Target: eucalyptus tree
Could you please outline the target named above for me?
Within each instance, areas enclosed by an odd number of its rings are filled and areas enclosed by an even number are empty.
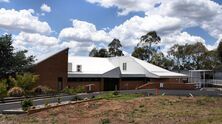
[[[160,48],[157,44],[161,41],[161,38],[157,35],[156,31],[152,31],[140,37],[140,41],[134,49],[133,54],[132,52],[132,56],[136,57],[140,59],[145,60],[148,62],[151,62],[153,56],[157,53]]]
[[[108,44],[108,51],[110,56],[124,56],[124,55],[121,49],[122,47],[122,45],[119,39],[114,38],[110,44]]]

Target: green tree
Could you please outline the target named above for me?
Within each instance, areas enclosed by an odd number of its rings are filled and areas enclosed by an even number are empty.
[[[145,46],[143,45],[150,47],[148,48],[152,47],[153,44],[158,44],[161,40],[161,38],[157,35],[156,31],[151,31],[146,34],[142,36],[141,36],[139,45]]]
[[[7,83],[6,85],[7,80],[5,78],[4,80],[0,80],[0,100],[3,101],[5,96],[7,95]]]
[[[137,58],[142,60],[146,60],[149,56],[149,54],[148,56],[144,48],[139,47],[135,47],[133,52],[132,55],[133,56]]]
[[[173,68],[173,70],[183,70],[184,68],[183,62],[185,61],[185,53],[184,46],[182,45],[174,44],[176,45],[172,46],[168,52],[168,54],[173,61],[174,61],[174,65],[175,65]]]
[[[134,49],[133,54],[132,52],[132,56],[133,56],[140,59],[145,60],[148,62],[151,62],[153,56],[157,53],[160,48],[160,47],[156,45],[159,43],[161,39],[157,34],[155,31],[150,31],[152,32],[149,32],[145,35],[141,36],[140,41]]]
[[[12,39],[11,35],[7,35],[7,34],[0,37],[0,79],[9,77],[11,75],[15,75],[17,73],[23,73],[27,71],[29,71],[28,70],[34,61],[34,57],[32,56],[25,57],[27,56],[25,55],[27,52],[26,50],[22,51],[15,52],[14,47],[12,45]]]
[[[115,40],[114,38],[110,44],[108,44],[108,51],[110,56],[121,56],[125,55],[123,54],[121,49],[122,47],[120,40],[115,38]]]
[[[28,91],[26,90],[31,90],[35,84],[38,79],[38,75],[34,75],[30,73],[26,73],[17,75],[16,76],[15,78],[9,77],[11,78],[9,78],[12,83],[13,81],[13,85],[14,83],[16,87],[21,87],[23,90]]]
[[[222,42],[221,40],[217,48],[217,53],[221,62],[222,62]]]
[[[98,52],[97,48],[94,48],[90,51],[89,56],[92,57],[98,57],[99,55],[99,50]]]
[[[94,48],[90,51],[89,56],[94,57],[109,57],[109,54],[107,50],[108,49],[102,48],[98,50],[95,48]]]
[[[108,53],[107,49],[103,48],[101,48],[98,53],[98,57],[109,57],[109,53]]]
[[[212,69],[216,66],[217,62],[216,58],[218,58],[214,55],[212,54],[215,52],[209,52],[205,46],[200,42],[198,42],[194,44],[189,44],[181,45],[175,44],[177,45],[172,46],[168,52],[169,56],[174,60],[175,67],[174,65],[174,70],[189,70],[206,69]],[[213,64],[209,65],[209,63],[210,62]]]
[[[186,50],[185,54],[186,53],[188,57],[187,62],[191,63],[189,64],[192,65],[190,69],[204,69],[203,62],[204,62],[204,58],[203,57],[206,52],[208,52],[207,48],[200,42],[196,42],[198,43],[186,45]]]
[[[154,54],[154,56],[152,58],[151,63],[155,65],[159,66],[168,70],[172,70],[173,68],[173,61],[166,57],[164,55],[162,52],[161,52]]]
[[[208,51],[204,53],[205,54],[201,56],[202,58],[200,59],[204,61],[201,63],[203,69],[210,69],[208,70],[217,69],[222,69],[221,67],[221,63],[219,57],[217,55],[217,51],[215,50],[211,50],[213,51]]]

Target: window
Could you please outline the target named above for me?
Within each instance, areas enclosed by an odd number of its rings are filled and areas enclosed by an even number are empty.
[[[68,63],[68,72],[72,72],[72,63]]]
[[[127,70],[127,63],[123,63],[123,70]]]
[[[77,65],[77,72],[82,72],[82,66],[81,65]]]

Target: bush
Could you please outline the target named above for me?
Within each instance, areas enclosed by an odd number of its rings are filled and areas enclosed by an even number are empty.
[[[45,108],[46,107],[47,107],[51,106],[49,104],[49,99],[46,99],[44,103]]]
[[[39,86],[36,87],[32,89],[32,92],[35,94],[47,94],[52,93],[52,89],[48,88],[49,87],[39,85]]]
[[[3,102],[3,98],[7,95],[7,88],[5,83],[4,82],[0,82],[0,98]]]
[[[8,96],[15,97],[20,97],[24,95],[24,90],[22,88],[18,87],[15,87],[11,88],[8,92]]]
[[[107,118],[103,119],[101,119],[101,123],[104,124],[109,124],[110,122],[111,121]]]
[[[76,92],[74,88],[66,88],[62,91],[65,93],[71,95],[75,95],[76,93]]]
[[[79,86],[75,88],[70,88],[66,87],[63,91],[65,93],[72,95],[74,95],[78,93],[82,93],[86,91],[85,90],[84,86]]]
[[[31,107],[33,106],[33,101],[30,99],[26,99],[21,102],[21,106],[24,111],[26,111]]]
[[[57,101],[60,105],[61,101],[61,97],[58,97],[57,100]]]
[[[75,96],[70,100],[73,101],[83,100],[84,99],[79,96]]]
[[[85,92],[85,87],[83,86],[77,86],[79,87],[75,88],[76,93],[81,93]]]
[[[35,84],[38,79],[38,76],[36,75],[34,75],[30,73],[25,73],[22,75],[16,75],[16,77],[14,78],[10,77],[10,81],[14,83],[16,85],[14,86],[20,87],[26,91],[31,90],[31,89]]]
[[[115,91],[113,93],[114,97],[115,96],[119,95],[119,92]]]

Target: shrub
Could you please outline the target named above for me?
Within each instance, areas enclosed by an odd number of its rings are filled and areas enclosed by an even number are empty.
[[[16,77],[14,78],[10,78],[10,81],[14,83],[16,85],[14,86],[20,87],[26,91],[31,89],[35,84],[38,79],[38,76],[36,75],[34,75],[30,73],[25,73],[22,75],[16,75]]]
[[[75,88],[76,93],[81,93],[85,92],[85,87],[83,86],[77,86],[79,87]]]
[[[36,87],[32,89],[32,92],[35,94],[45,94],[52,93],[52,89],[48,88],[49,87],[39,85],[39,86]]]
[[[5,96],[7,95],[7,88],[5,83],[4,82],[0,82],[0,98],[3,102]]]
[[[58,97],[57,100],[57,101],[60,105],[61,101],[61,97]]]
[[[73,101],[83,100],[84,99],[79,96],[75,96],[70,100]]]
[[[107,118],[103,119],[101,119],[102,124],[109,124],[110,122],[111,121]]]
[[[19,97],[24,95],[24,90],[22,88],[18,87],[15,87],[11,88],[8,92],[8,96],[15,97]]]
[[[84,86],[79,86],[75,88],[70,88],[66,87],[63,91],[65,93],[69,94],[74,95],[78,93],[82,93],[86,91],[85,90]]]
[[[115,91],[113,93],[114,97],[115,96],[119,95],[119,92]]]
[[[49,107],[50,106],[49,103],[49,99],[46,99],[44,103],[45,107]]]
[[[26,111],[31,107],[33,106],[33,101],[30,99],[26,99],[21,102],[21,106],[24,111]]]
[[[76,92],[74,88],[66,88],[62,91],[65,93],[72,95],[76,94]]]

